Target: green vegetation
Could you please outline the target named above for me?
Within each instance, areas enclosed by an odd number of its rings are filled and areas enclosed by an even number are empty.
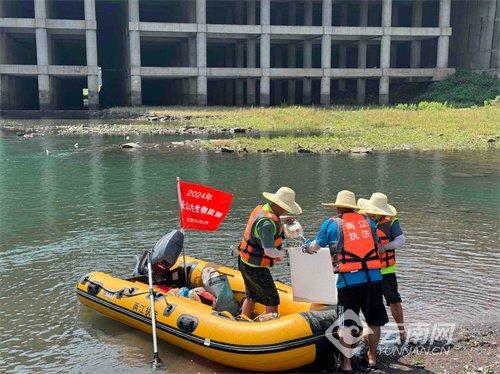
[[[480,74],[459,68],[456,73],[448,77],[445,80],[432,84],[423,95],[418,96],[416,102],[421,101],[447,103],[448,105],[456,107],[466,107],[476,105],[482,105],[486,102],[493,100],[500,94],[500,79],[486,74]]]
[[[240,108],[211,107],[207,108],[174,107],[170,108],[137,108],[141,116],[158,118],[174,122],[150,122],[137,125],[119,125],[120,132],[128,131],[157,133],[166,128],[193,126],[201,131],[237,128],[251,129],[263,135],[258,137],[239,136],[208,142],[198,142],[199,146],[212,149],[224,146],[235,149],[245,148],[249,151],[274,151],[295,152],[299,146],[317,152],[347,151],[354,147],[371,147],[378,151],[419,150],[485,149],[495,147],[500,127],[500,105],[495,102],[482,107],[462,108],[450,108],[447,104],[435,103],[405,104],[394,107],[352,108],[332,107],[328,108],[314,107]],[[113,110],[115,117],[122,111],[136,111],[136,108],[117,108]]]

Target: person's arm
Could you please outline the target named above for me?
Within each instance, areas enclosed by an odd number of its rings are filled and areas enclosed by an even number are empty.
[[[265,255],[272,258],[276,258],[281,259],[284,255],[285,251],[281,251],[274,247],[274,242],[277,228],[275,224],[272,220],[266,218],[260,220],[257,224],[255,230],[256,237],[260,239]]]
[[[398,219],[396,218],[392,224],[391,223],[390,232],[390,237],[394,238],[393,240],[386,244],[381,246],[379,246],[379,252],[382,253],[388,250],[393,250],[403,246],[405,243],[405,238]]]
[[[323,222],[317,235],[315,240],[304,244],[304,252],[312,254],[316,253],[319,249],[323,247],[327,247],[328,245],[336,240],[336,234],[334,239],[332,236],[332,233],[336,233],[337,229],[336,226],[336,222],[328,219]]]
[[[379,245],[379,252],[384,252],[388,250],[393,250],[398,248],[404,245],[405,243],[405,239],[404,234],[400,234],[402,235],[397,236],[394,240],[384,245]]]

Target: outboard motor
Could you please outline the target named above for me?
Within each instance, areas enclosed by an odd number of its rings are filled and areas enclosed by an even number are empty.
[[[158,280],[162,279],[165,273],[174,265],[183,249],[184,235],[180,230],[173,230],[162,237],[155,245],[151,251],[151,262],[153,273],[153,277]],[[148,255],[150,251],[146,250],[142,254],[138,260],[132,275],[134,277],[138,277],[147,275],[147,265]]]

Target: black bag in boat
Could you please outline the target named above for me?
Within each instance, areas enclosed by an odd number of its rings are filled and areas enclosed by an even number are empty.
[[[151,262],[153,269],[153,273],[157,273],[161,271],[167,271],[175,264],[183,248],[184,234],[178,230],[173,230],[162,237],[155,245],[151,252]],[[147,274],[147,263],[149,251],[144,251],[138,260],[132,275],[134,277],[142,276]],[[154,275],[160,276],[163,274],[155,274]]]
[[[228,279],[226,275],[219,275],[210,277],[204,285],[204,288],[209,292],[216,297],[216,303],[213,310],[220,312],[226,311],[232,314],[230,315],[237,316],[239,313],[239,307],[236,299],[230,286]]]

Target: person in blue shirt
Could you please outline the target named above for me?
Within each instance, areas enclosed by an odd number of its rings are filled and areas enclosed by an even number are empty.
[[[339,192],[335,203],[327,203],[322,205],[337,207],[337,215],[324,221],[314,241],[306,241],[303,247],[303,251],[312,254],[316,253],[321,247],[329,247],[334,267],[334,271],[339,274],[337,283],[338,295],[338,311],[340,322],[339,335],[344,341],[341,346],[345,347],[346,341],[356,342],[360,340],[361,336],[348,336],[354,326],[360,332],[362,328],[359,321],[359,314],[361,310],[372,333],[368,337],[368,362],[370,367],[376,367],[376,352],[380,337],[380,327],[388,323],[388,317],[383,302],[380,266],[380,261],[377,251],[377,242],[376,225],[370,218],[356,212],[359,208],[356,203],[354,192],[344,190]],[[344,354],[342,367],[343,371],[352,371],[350,356],[347,350]],[[358,317],[354,320],[350,317],[349,310]]]

